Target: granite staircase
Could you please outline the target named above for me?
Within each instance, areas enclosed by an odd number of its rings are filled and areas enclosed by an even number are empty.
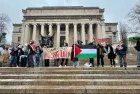
[[[44,67],[36,68],[0,68],[0,94],[140,94],[140,68],[132,67],[128,67],[126,71],[124,68],[115,67],[117,68],[110,67],[106,67],[106,65],[103,69],[102,67],[96,68],[98,67],[92,68],[86,68],[82,67],[76,68],[69,67],[65,68],[42,68]]]

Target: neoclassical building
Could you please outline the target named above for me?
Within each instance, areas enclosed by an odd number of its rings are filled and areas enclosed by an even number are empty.
[[[12,39],[12,43],[20,43],[22,44],[29,43],[30,40],[34,40],[37,44],[41,37],[41,35],[44,36],[50,35],[50,36],[54,35],[54,46],[57,47],[61,46],[65,40],[70,46],[77,40],[82,40],[84,45],[92,41],[93,39],[93,37],[95,37],[99,39],[106,38],[110,38],[112,41],[114,43],[118,41],[118,32],[117,27],[118,23],[105,23],[104,14],[104,9],[102,9],[98,7],[93,7],[73,6],[66,6],[64,7],[40,7],[23,9],[22,11],[23,13],[23,19],[21,24],[13,24],[14,30],[13,29]]]

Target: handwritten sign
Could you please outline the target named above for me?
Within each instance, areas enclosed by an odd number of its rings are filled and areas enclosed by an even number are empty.
[[[56,47],[54,48],[45,48],[43,49],[44,59],[51,59],[64,58],[71,58],[71,51],[72,47]]]

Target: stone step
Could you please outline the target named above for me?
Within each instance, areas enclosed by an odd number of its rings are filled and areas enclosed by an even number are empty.
[[[4,67],[0,68],[0,71],[21,71],[19,70],[24,71],[32,71],[30,70],[35,71],[40,71],[41,70],[46,71],[51,70],[49,71],[56,70],[124,70],[124,68],[121,68],[118,66],[114,68],[114,67],[107,66],[103,67],[95,67],[89,68],[80,66],[80,67],[75,68],[71,67],[65,67],[67,68],[63,67],[62,68],[56,67],[37,67],[31,68],[23,67],[25,68],[19,67],[11,67],[13,68],[9,67]],[[128,65],[127,70],[140,70],[140,68],[138,68],[135,66],[129,66]]]
[[[4,93],[8,94],[6,93],[12,94],[10,93],[15,94],[26,94],[24,93],[29,94],[139,94],[140,92],[140,86],[118,86],[120,87],[116,86],[34,86],[30,85],[20,86],[16,85],[18,86],[13,85],[11,86],[4,85],[0,85],[0,92],[6,94]]]
[[[2,70],[4,71],[0,71],[0,74],[140,74],[140,70],[105,70],[107,71],[101,70],[39,70],[41,71],[37,70],[27,70],[21,71],[23,70],[15,71],[16,70],[12,71],[6,71]]]
[[[2,75],[1,73],[0,78],[1,79],[140,79],[140,74],[4,74]]]
[[[96,86],[100,85],[105,86],[111,85],[112,86],[123,86],[121,85],[125,86],[130,85],[128,86],[133,85],[140,85],[140,80],[138,79],[0,79],[0,85],[45,85],[43,86],[47,85],[54,86],[60,85],[63,86],[63,85],[67,86],[72,85],[76,86],[85,85],[89,85]]]

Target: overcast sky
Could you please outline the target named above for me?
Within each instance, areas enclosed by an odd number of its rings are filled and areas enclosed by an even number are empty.
[[[8,43],[9,42],[11,42],[12,38],[12,31],[13,29],[12,24],[15,23],[22,23],[22,9],[26,9],[28,7],[34,7],[51,6],[94,6],[92,7],[96,6],[101,8],[105,8],[105,12],[104,14],[105,18],[105,22],[117,22],[124,21],[127,14],[131,8],[135,6],[135,4],[140,0],[0,0],[0,13],[3,13],[8,14],[11,20],[11,25],[9,27],[9,32],[10,32],[7,36]]]

